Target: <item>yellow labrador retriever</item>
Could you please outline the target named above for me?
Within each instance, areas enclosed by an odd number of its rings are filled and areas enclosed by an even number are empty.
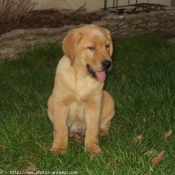
[[[69,134],[75,138],[75,140],[79,140],[80,136],[81,135],[85,134],[85,148],[92,154],[98,154],[101,150],[99,146],[99,136],[107,136],[111,121],[115,113],[113,99],[108,92],[103,90],[103,87],[106,76],[105,71],[110,70],[112,64],[111,57],[113,50],[113,46],[110,33],[107,29],[94,25],[87,25],[80,28],[71,30],[64,39],[62,43],[63,50],[65,55],[60,60],[57,66],[54,88],[52,93],[48,101],[48,115],[53,124],[54,132],[54,138],[51,150],[52,151],[60,153],[65,153],[68,143],[68,136]]]

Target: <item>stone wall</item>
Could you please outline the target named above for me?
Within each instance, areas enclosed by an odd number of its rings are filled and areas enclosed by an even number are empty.
[[[149,13],[143,13],[128,15],[126,14],[122,15],[118,15],[114,13],[110,13],[106,16],[100,21],[92,22],[95,24],[107,28],[111,31],[113,39],[116,40],[134,36],[137,35],[149,34],[153,34],[153,33],[166,38],[175,37],[175,7],[169,7],[164,11],[153,11]],[[8,33],[1,35],[0,40],[0,60],[9,57],[14,57],[17,53],[22,51],[29,47],[33,46],[37,44],[42,44],[52,42],[56,42],[60,43],[69,30],[74,29],[72,28],[83,26],[75,26],[71,25],[53,29],[40,28],[38,29],[22,29],[14,30]]]

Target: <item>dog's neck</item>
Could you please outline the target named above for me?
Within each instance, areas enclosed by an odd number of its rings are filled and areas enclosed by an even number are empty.
[[[84,69],[78,65],[75,64],[71,66],[74,68],[74,69],[76,73],[76,76],[77,80],[81,80],[87,77],[88,76]]]

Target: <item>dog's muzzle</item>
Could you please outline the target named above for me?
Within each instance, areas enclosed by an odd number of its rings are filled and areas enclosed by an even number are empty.
[[[88,63],[86,66],[88,71],[92,76],[93,77],[97,79],[101,82],[104,82],[106,78],[106,73],[104,72],[110,69],[112,64],[111,61],[107,60],[104,60],[102,63],[102,69],[104,70],[100,71],[97,71],[97,72],[92,69]]]
[[[95,71],[94,72],[88,64],[86,65],[88,66],[86,66],[89,73],[95,78],[97,78]]]

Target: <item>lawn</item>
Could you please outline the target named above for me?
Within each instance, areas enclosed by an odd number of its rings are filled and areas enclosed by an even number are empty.
[[[49,151],[52,144],[52,134],[53,130],[52,125],[47,116],[47,100],[52,91],[53,87],[56,66],[59,59],[63,54],[61,47],[56,44],[50,44],[44,48],[38,46],[18,56],[17,60],[7,60],[0,63],[0,164],[0,174],[23,174],[29,171],[38,174],[69,174],[92,175],[169,175],[175,175],[175,168],[174,164],[175,160],[175,84],[175,46],[160,38],[152,35],[153,36],[142,36],[115,42],[114,46],[113,63],[113,67],[112,71],[108,73],[105,87],[112,95],[115,101],[116,107],[116,115],[112,121],[112,125],[109,137],[99,139],[102,151],[99,156],[90,156],[84,149],[84,145],[69,139],[69,146],[67,152],[63,155],[56,155]],[[166,151],[163,156],[161,161],[155,166],[151,168],[151,163],[153,158],[159,155],[160,151]]]

